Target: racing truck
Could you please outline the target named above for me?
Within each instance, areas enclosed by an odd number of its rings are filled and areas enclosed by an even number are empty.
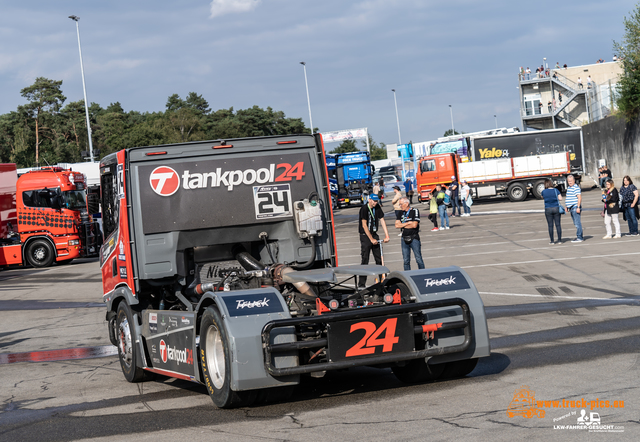
[[[102,242],[102,235],[98,223],[89,215],[86,199],[86,179],[83,174],[58,167],[45,167],[29,171],[19,176],[15,164],[0,164],[0,266],[5,266],[29,264],[33,267],[48,267],[55,262],[61,265],[70,263],[74,258],[97,256]]]
[[[336,203],[337,209],[355,203],[360,205],[366,203],[366,197],[373,189],[372,175],[375,168],[371,163],[369,152],[362,152],[351,152],[332,155],[326,155],[326,162],[330,181],[336,189],[332,192]]]
[[[290,397],[303,376],[321,377],[328,371],[363,366],[388,367],[403,382],[414,383],[445,377],[465,376],[475,368],[478,358],[489,356],[490,348],[484,305],[473,283],[465,271],[457,267],[391,272],[386,266],[339,265],[324,150],[320,134],[309,134],[208,141],[125,149],[102,158],[100,165],[102,217],[105,241],[99,254],[110,342],[117,346],[120,365],[126,381],[139,382],[160,375],[204,384],[216,407],[229,408]],[[356,277],[367,276],[370,285],[359,289]]]

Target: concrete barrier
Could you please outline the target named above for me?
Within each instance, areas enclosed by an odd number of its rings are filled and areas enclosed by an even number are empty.
[[[583,126],[583,136],[586,172],[597,180],[598,174],[598,159],[605,159],[607,165],[611,171],[616,187],[620,187],[624,176],[629,175],[637,185],[640,181],[640,119],[630,123],[626,123],[623,117],[611,116],[587,125]]]

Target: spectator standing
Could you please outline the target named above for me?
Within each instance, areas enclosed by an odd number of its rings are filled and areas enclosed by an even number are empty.
[[[396,219],[397,220],[401,219],[403,211],[402,210],[400,203],[400,201],[402,197],[401,191],[399,186],[393,186],[394,196],[392,200],[392,204],[394,208]]]
[[[460,198],[462,206],[463,206],[464,212],[461,216],[467,217],[471,216],[471,209],[470,205],[471,201],[471,195],[470,188],[466,181],[467,180],[462,180],[461,183],[460,194]]]
[[[381,176],[379,179],[378,183],[379,185],[379,194],[378,192],[379,199],[379,203],[380,207],[383,207],[382,201],[385,195],[385,185],[383,177]]]
[[[551,245],[555,244],[554,239],[554,232],[553,227],[555,226],[558,238],[558,243],[562,243],[562,236],[560,208],[560,201],[562,197],[559,191],[553,185],[553,181],[550,179],[545,179],[545,190],[542,191],[542,196],[544,200],[545,210],[545,215],[548,226],[548,231]]]
[[[602,195],[602,199],[604,203],[604,220],[607,233],[602,239],[621,238],[619,219],[619,194],[612,179],[608,179],[605,183],[605,188]],[[612,236],[612,231],[611,226],[612,220],[616,230],[615,236]]]
[[[411,251],[413,251],[419,270],[425,268],[421,252],[421,244],[419,234],[419,228],[420,218],[418,208],[411,208],[407,197],[400,199],[400,204],[402,208],[403,214],[400,220],[396,220],[395,227],[401,229],[401,235],[402,237],[401,246],[403,258],[404,270],[411,270],[410,262],[411,258]]]
[[[551,113],[552,111],[552,102],[550,99],[548,102],[548,113]]]
[[[558,92],[558,98],[560,106],[562,105],[562,93],[560,92]]]
[[[436,184],[436,189],[435,196],[438,207],[438,211],[440,218],[440,224],[441,222],[440,230],[449,229],[449,219],[446,205],[444,201],[445,193],[440,184]]]
[[[434,226],[431,230],[432,231],[439,231],[437,220],[438,216],[438,207],[436,199],[434,194],[432,194],[429,204],[430,212],[428,217],[432,222]]]
[[[543,105],[541,101],[540,101],[538,105],[538,114],[542,114],[542,109]]]
[[[638,236],[637,206],[639,194],[638,190],[629,176],[625,176],[623,179],[623,184],[620,189],[620,197],[622,202],[623,216],[625,217],[629,227],[629,236]]]
[[[565,204],[566,205],[566,209],[571,215],[573,223],[576,228],[576,239],[572,240],[572,243],[584,242],[583,229],[581,223],[581,201],[582,199],[580,186],[577,184],[573,175],[568,175],[567,180],[568,188],[567,188]]]
[[[613,59],[614,62],[618,61],[617,60],[617,55],[614,54]]]
[[[565,69],[567,69],[567,67],[568,67],[566,63],[563,65],[564,70]]]
[[[555,69],[560,69],[560,67],[559,62],[556,62]]]
[[[381,249],[379,243],[380,242],[378,234],[379,225],[381,225],[385,234],[385,238],[383,242],[389,242],[389,233],[384,218],[384,214],[378,203],[378,196],[374,194],[370,195],[367,203],[361,207],[359,214],[359,229],[361,248],[361,264],[366,265],[369,263],[370,252],[373,254],[376,264],[382,265]],[[366,276],[359,276],[359,287],[366,287]]]
[[[405,192],[406,197],[409,199],[410,204],[413,204],[413,201],[412,201],[414,193],[413,187],[413,183],[410,178],[407,177],[406,181],[404,182]]]
[[[587,86],[589,90],[592,86],[592,80],[590,76],[590,74],[587,79]]]
[[[528,66],[525,73],[526,75],[526,80],[530,80],[531,75],[531,71],[529,67]]]
[[[450,192],[451,190],[451,195],[450,195],[452,207],[452,212],[451,216],[454,217],[456,216],[456,209],[457,211],[457,216],[461,216],[462,210],[459,203],[459,185],[455,176],[450,177],[452,181],[449,187]]]

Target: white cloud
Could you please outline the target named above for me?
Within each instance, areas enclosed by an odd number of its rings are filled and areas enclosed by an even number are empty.
[[[246,12],[251,11],[257,7],[261,0],[212,0],[210,8],[211,13],[210,18],[230,13],[242,12]]]

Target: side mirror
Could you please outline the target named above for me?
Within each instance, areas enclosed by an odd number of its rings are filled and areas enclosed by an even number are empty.
[[[61,197],[62,196],[56,195],[52,197],[51,202],[51,207],[56,210],[60,210],[62,208],[62,204]]]

